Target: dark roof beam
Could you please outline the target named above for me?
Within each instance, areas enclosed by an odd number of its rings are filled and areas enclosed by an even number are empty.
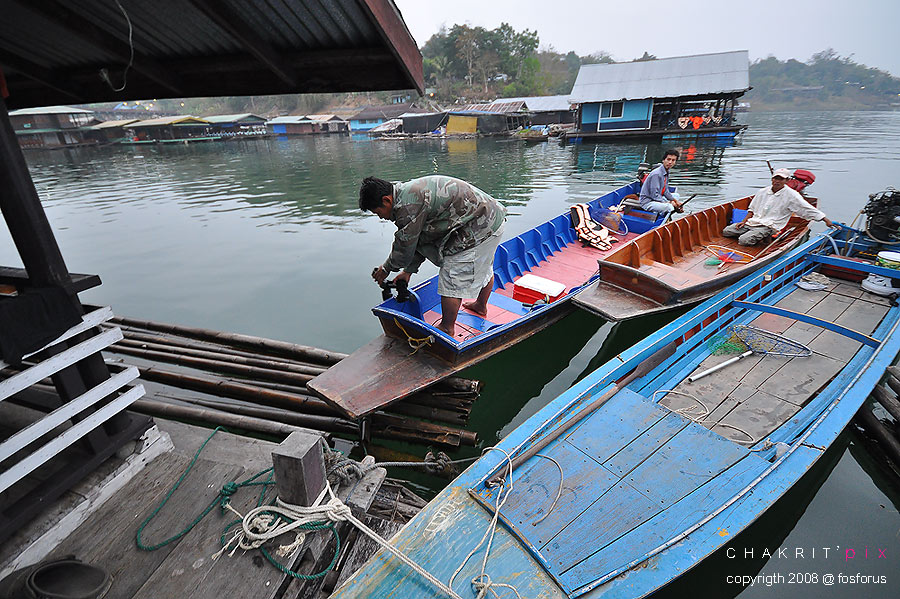
[[[14,70],[16,74],[34,81],[69,96],[74,100],[79,101],[81,96],[75,92],[76,86],[66,77],[21,57],[0,49],[0,64]],[[6,72],[8,78],[10,73]]]
[[[283,81],[294,88],[298,85],[296,75],[279,53],[250,28],[246,26],[240,16],[229,8],[226,4],[209,0],[191,0],[192,4],[200,10],[221,28],[236,39],[247,50]]]
[[[56,0],[45,0],[41,2],[33,2],[26,0],[13,0],[23,7],[64,29],[70,34],[101,50],[126,60],[131,56],[132,47],[126,42],[114,37],[93,22],[70,9],[68,4],[61,3]],[[172,75],[151,59],[135,51],[132,68],[178,95],[182,93],[181,87]]]

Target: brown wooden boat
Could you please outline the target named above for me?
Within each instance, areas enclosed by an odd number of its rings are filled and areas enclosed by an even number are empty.
[[[752,198],[750,196],[692,213],[649,231],[625,244],[598,260],[600,275],[598,281],[572,299],[575,305],[613,321],[621,321],[651,313],[661,312],[697,303],[713,295],[753,271],[765,266],[800,244],[807,234],[809,221],[793,215],[785,227],[771,242],[749,247],[739,245],[736,239],[723,237],[722,230],[728,224],[742,220]],[[816,198],[804,198],[812,204],[816,204]]]

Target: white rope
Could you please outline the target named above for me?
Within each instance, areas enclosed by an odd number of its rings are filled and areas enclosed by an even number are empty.
[[[710,423],[716,426],[729,428],[737,431],[747,436],[748,440],[743,441],[728,437],[731,441],[744,445],[754,445],[760,441],[762,437],[756,438],[745,430],[733,425],[706,418],[704,418],[712,413],[709,408],[702,400],[687,392],[671,389],[666,390],[658,390],[653,393],[652,401],[657,402],[656,396],[661,393],[668,394],[673,394],[685,396],[690,398],[697,402],[706,411],[696,417],[688,412],[694,410],[696,406],[691,405],[684,408],[680,408],[672,411],[689,419],[694,422],[703,426]],[[753,451],[759,451],[770,448],[773,445],[767,440],[768,445]]]
[[[509,489],[503,494],[506,478],[501,482],[497,491],[497,498],[493,517],[481,540],[466,557],[451,577],[449,583],[451,587],[455,578],[463,569],[471,557],[479,550],[486,540],[488,541],[486,546],[484,558],[482,562],[480,575],[473,577],[471,583],[476,593],[476,599],[483,599],[489,591],[496,597],[500,597],[493,587],[511,589],[517,598],[521,599],[521,595],[514,586],[502,583],[494,583],[486,572],[487,563],[496,531],[499,518],[500,510],[505,503],[513,489],[513,474],[512,459],[509,453],[499,447],[488,447],[483,450],[482,455],[488,451],[493,450],[501,451],[506,457],[507,465],[507,473],[509,481]]]
[[[487,540],[487,544],[480,574],[472,579],[471,583],[476,593],[476,599],[483,599],[489,591],[495,597],[500,597],[494,588],[509,589],[520,599],[521,595],[513,585],[493,582],[486,572],[487,564],[497,527],[500,510],[513,490],[512,477],[513,470],[511,456],[505,450],[493,447],[483,449],[482,455],[491,450],[501,451],[506,456],[509,485],[504,494],[505,478],[498,491],[494,515],[482,539],[461,563],[446,585],[355,517],[350,508],[335,496],[330,483],[326,480],[325,487],[311,507],[289,504],[277,498],[275,505],[259,506],[242,515],[230,505],[225,506],[241,518],[241,527],[218,553],[212,556],[215,561],[230,549],[229,556],[233,556],[237,549],[249,550],[258,548],[266,542],[289,532],[295,531],[302,525],[317,522],[330,521],[334,522],[347,521],[453,599],[463,599],[452,589],[453,581],[469,560]],[[294,541],[277,549],[276,553],[283,557],[289,555],[302,545],[305,539],[305,530],[296,531]],[[327,495],[328,501],[323,503]]]
[[[459,595],[377,534],[354,516],[350,508],[335,496],[330,484],[326,481],[324,489],[312,506],[307,507],[290,504],[277,499],[275,505],[256,507],[242,517],[241,528],[212,559],[217,559],[233,545],[229,555],[233,555],[237,549],[251,549],[259,547],[267,541],[294,530],[304,524],[326,521],[338,522],[345,521],[353,525],[383,548],[390,552],[453,599],[462,599]],[[306,533],[300,532],[291,544],[279,547],[277,551],[281,555],[288,555],[302,544]],[[328,502],[322,503],[327,494]]]

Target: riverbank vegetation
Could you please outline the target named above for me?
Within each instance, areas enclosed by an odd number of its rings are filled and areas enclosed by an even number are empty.
[[[421,49],[427,95],[418,102],[425,108],[488,101],[497,98],[565,94],[570,92],[581,65],[615,62],[611,53],[604,51],[585,56],[541,46],[538,32],[527,29],[517,31],[507,23],[493,29],[457,24],[442,28],[424,43]],[[753,61],[749,71],[751,90],[741,100],[750,103],[753,110],[856,110],[900,108],[900,79],[887,72],[855,62],[851,55],[842,56],[829,47],[804,61],[792,59],[782,61],[774,57]],[[283,114],[338,113],[346,116],[365,105],[386,103],[405,99],[404,95],[390,92],[323,94],[195,99],[185,100],[183,111],[198,115],[249,112],[267,116]],[[655,60],[656,56],[644,52],[636,61]],[[166,101],[160,107],[167,110]]]

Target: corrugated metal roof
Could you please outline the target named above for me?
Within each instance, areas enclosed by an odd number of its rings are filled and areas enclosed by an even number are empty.
[[[347,122],[334,114],[311,114],[306,116],[306,118],[312,121],[319,122],[327,122],[334,121]]]
[[[464,111],[474,111],[496,113],[508,113],[519,112],[523,110],[525,103],[523,99],[501,99],[486,103],[479,103],[466,105],[455,110]]]
[[[37,115],[60,114],[93,114],[94,111],[66,106],[49,106],[45,107],[31,108],[15,110],[9,112],[9,116]]]
[[[628,99],[663,98],[737,92],[749,90],[749,56],[747,50],[730,52],[668,58],[647,61],[607,64],[583,65],[580,69],[571,94],[567,97],[576,103],[609,101]]]
[[[295,124],[307,122],[312,122],[305,116],[283,116],[279,117],[276,117],[267,121],[267,124],[271,125],[280,124]]]
[[[76,2],[14,0],[2,3],[0,23],[0,66],[6,74],[10,95],[6,103],[12,108],[51,104],[100,102],[150,98],[246,95],[398,89],[424,89],[421,55],[393,0],[164,0],[122,2],[125,13],[112,0],[80,0]],[[125,81],[124,73],[132,49],[129,44],[129,20],[132,25],[134,60],[123,92],[113,91]],[[100,79],[102,70],[107,70],[111,84]]]
[[[116,120],[106,121],[93,126],[90,128],[98,130],[123,127],[135,123],[139,121],[139,119],[128,119],[124,120]]]
[[[162,117],[150,119],[140,120],[129,125],[129,128],[140,127],[166,126],[180,124],[210,124],[206,120],[190,116],[169,116],[165,117]]]
[[[390,119],[396,118],[401,114],[410,112],[417,113],[426,112],[425,110],[417,108],[410,103],[399,103],[393,104],[374,106],[367,106],[351,117],[350,120],[364,120],[377,118]]]
[[[510,98],[505,98],[501,100],[497,100],[494,102],[501,102],[522,101],[527,110],[533,112],[564,111],[570,110],[571,104],[568,93],[563,95]]]
[[[259,121],[265,121],[265,118],[251,113],[242,113],[244,114],[221,115],[217,115],[204,117],[205,120],[211,123],[221,123],[238,122],[249,119]]]

